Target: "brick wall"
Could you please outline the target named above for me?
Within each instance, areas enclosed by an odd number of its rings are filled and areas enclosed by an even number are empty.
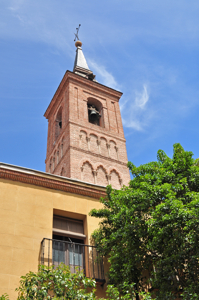
[[[45,114],[46,117],[49,121],[47,146],[46,167],[46,171],[55,174],[77,179],[91,183],[105,186],[110,183],[115,188],[120,188],[123,184],[127,185],[130,179],[129,171],[126,166],[127,162],[127,155],[119,104],[119,100],[121,93],[104,86],[95,82],[90,81],[75,74],[67,71]],[[89,123],[88,116],[88,103],[96,106],[100,111],[100,126]],[[62,128],[58,126],[61,118]]]

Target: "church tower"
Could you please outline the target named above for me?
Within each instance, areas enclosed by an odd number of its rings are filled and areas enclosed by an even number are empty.
[[[76,49],[76,54],[73,72],[67,70],[44,115],[48,120],[47,156],[46,157],[46,172],[75,179],[94,184],[105,186],[109,184],[118,189],[124,185],[128,185],[130,178],[129,171],[127,167],[127,157],[125,141],[120,111],[119,102],[122,93],[97,82],[93,73],[88,66],[82,50],[82,44],[79,40],[75,43]]]

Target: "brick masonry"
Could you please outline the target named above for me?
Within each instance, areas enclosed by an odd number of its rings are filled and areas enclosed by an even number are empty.
[[[47,156],[46,157],[46,172],[70,178],[78,179],[82,181],[104,186],[111,183],[114,188],[120,188],[123,184],[127,185],[130,179],[129,171],[127,167],[127,158],[126,147],[120,111],[119,102],[122,93],[95,82],[89,80],[67,70],[51,102],[44,115],[48,120]],[[100,107],[101,112],[100,126],[88,122],[88,110],[87,103]]]

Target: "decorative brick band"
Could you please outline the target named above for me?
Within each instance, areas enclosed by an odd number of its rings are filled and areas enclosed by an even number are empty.
[[[127,167],[127,163],[122,162],[109,157],[103,156],[102,155],[97,153],[97,154],[93,152],[80,148],[78,148],[73,146],[69,146],[70,148],[71,149],[86,153],[92,156],[94,156],[102,158],[108,161],[111,161],[124,166]]]
[[[98,126],[96,126],[95,131],[99,136],[100,134],[100,137],[103,137],[103,135],[110,138],[110,139],[113,138],[116,140],[123,141],[121,142],[126,142],[126,139],[125,138],[121,138],[120,136],[113,134],[106,130],[102,127]],[[72,124],[78,127],[80,126],[77,122],[71,121],[70,120],[70,124]],[[86,126],[82,124],[81,125],[81,130],[82,129],[87,129],[84,131],[88,131],[88,126]],[[95,130],[91,129],[89,131],[90,133],[88,134],[93,134]]]
[[[62,191],[66,192],[73,193],[98,199],[99,199],[106,196],[106,189],[102,187],[94,186],[94,185],[76,181],[65,178],[61,179],[57,178],[52,179],[48,177],[54,177],[54,175],[46,174],[47,177],[38,175],[31,174],[27,172],[22,172],[4,168],[0,167],[0,178],[2,178],[8,180],[16,181],[38,186]]]

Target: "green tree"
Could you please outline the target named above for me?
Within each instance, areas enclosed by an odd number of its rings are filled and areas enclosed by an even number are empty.
[[[87,278],[84,276],[83,272],[76,271],[76,273],[71,273],[68,266],[62,264],[55,269],[52,265],[51,267],[44,266],[40,266],[38,272],[28,272],[25,276],[21,276],[20,285],[16,290],[18,293],[18,300],[79,300],[96,300],[95,290],[96,284],[95,280]],[[125,287],[125,291],[123,291],[123,295],[119,294],[118,288],[111,285],[109,285],[107,289],[107,300],[135,300],[135,294],[133,289],[133,285],[129,285]],[[9,296],[7,294],[3,294],[0,298],[0,300],[9,300]],[[143,293],[143,300],[152,300],[147,294]],[[104,298],[101,298],[97,300],[104,300]]]
[[[132,163],[128,164],[133,177],[128,188],[124,187],[120,190],[113,190],[111,186],[107,186],[107,197],[101,200],[105,208],[99,210],[93,209],[90,214],[101,219],[100,229],[95,231],[93,235],[97,247],[101,254],[107,256],[111,266],[109,272],[109,281],[122,291],[124,284],[136,283],[136,289],[141,291],[147,286],[146,279],[156,295],[157,299],[172,299],[179,295],[185,299],[199,299],[194,297],[199,294],[199,165],[198,160],[194,160],[192,152],[185,151],[180,144],[174,144],[173,159],[169,158],[162,150],[158,150],[157,161],[136,167]]]
[[[76,299],[83,300],[81,299],[91,300],[95,299],[95,289],[96,284],[94,280],[85,277],[82,272],[71,273],[68,266],[62,264],[57,268],[42,266],[40,266],[39,271],[35,273],[34,272],[30,272],[25,275],[21,277],[20,286],[17,290],[18,292],[18,300],[34,300],[67,299]],[[88,287],[92,289],[91,292],[87,292]]]

